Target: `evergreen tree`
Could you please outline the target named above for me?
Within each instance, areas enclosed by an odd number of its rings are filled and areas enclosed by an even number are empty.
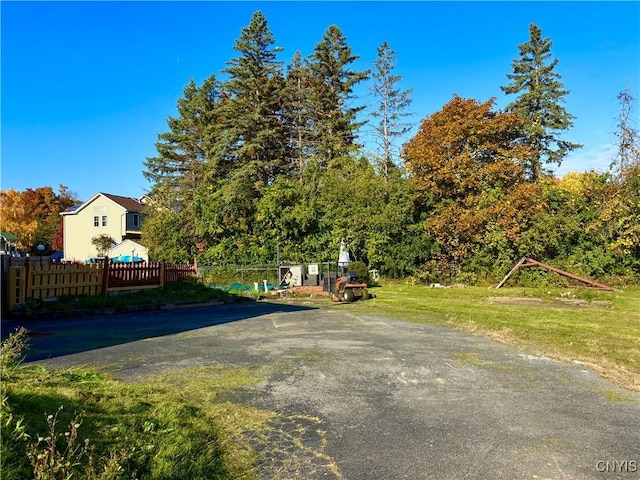
[[[290,157],[288,175],[297,178],[302,184],[304,177],[304,171],[309,159],[315,155],[317,144],[314,133],[314,114],[317,110],[311,90],[313,86],[313,80],[310,71],[304,63],[300,52],[297,50],[288,68],[284,92],[284,108],[283,121],[287,132]]]
[[[277,55],[280,49],[274,46],[274,39],[263,14],[259,11],[254,13],[248,26],[243,28],[233,48],[239,55],[227,62],[227,68],[222,71],[230,76],[221,87],[225,102],[220,111],[221,117],[219,122],[211,126],[209,132],[216,140],[212,142],[214,165],[224,166],[224,175],[219,177],[214,170],[211,174],[214,182],[199,191],[194,203],[197,219],[198,233],[204,240],[202,246],[211,261],[231,260],[236,261],[243,258],[259,258],[260,254],[253,246],[262,244],[261,232],[255,231],[255,218],[257,206],[269,185],[287,171],[288,143],[283,122],[282,92],[284,81]]]
[[[152,185],[148,195],[148,205],[147,217],[142,228],[143,238],[153,258],[176,261],[191,261],[196,251],[194,246],[202,240],[197,234],[199,220],[194,206],[200,192],[212,183],[212,175],[223,176],[226,168],[220,155],[214,156],[216,151],[211,128],[219,123],[220,107],[224,103],[215,76],[211,75],[199,88],[192,78],[184,89],[184,96],[177,101],[178,116],[167,118],[169,131],[158,135],[156,146],[158,156],[146,158],[144,176]],[[179,234],[166,235],[171,228],[178,228]]]
[[[317,109],[313,112],[313,120],[317,141],[317,155],[320,165],[325,169],[334,159],[338,159],[354,151],[358,146],[355,140],[358,129],[364,124],[357,121],[357,114],[365,108],[349,106],[349,102],[353,97],[353,89],[356,84],[368,78],[368,71],[359,71],[351,70],[352,64],[360,57],[353,54],[351,49],[339,28],[333,24],[326,31],[321,42],[317,44],[307,63],[313,79],[312,100]]]
[[[561,104],[569,91],[565,90],[559,75],[554,69],[558,63],[557,59],[550,60],[552,41],[547,38],[543,38],[540,28],[532,23],[529,28],[530,38],[528,42],[518,46],[521,57],[512,62],[513,74],[506,74],[512,83],[501,88],[504,93],[518,95],[515,101],[506,107],[506,111],[516,113],[526,121],[527,142],[539,153],[527,167],[529,179],[536,182],[545,172],[544,164],[555,164],[560,165],[565,156],[583,145],[561,140],[558,135],[572,127],[575,117],[567,112]]]
[[[282,49],[274,46],[275,41],[263,14],[257,10],[253,15],[249,25],[242,29],[241,36],[236,42],[234,48],[240,55],[227,63],[228,67],[222,71],[230,76],[222,88],[229,98],[225,111],[226,122],[225,127],[228,140],[236,162],[235,173],[266,185],[281,173],[286,155],[285,149],[286,143],[283,126],[281,121],[282,109],[281,91],[283,87],[281,64],[277,59],[277,53]]]
[[[209,133],[210,125],[214,123],[219,102],[218,86],[215,78],[212,74],[199,88],[192,78],[183,90],[184,96],[177,101],[178,117],[168,117],[167,123],[170,131],[158,135],[156,147],[159,156],[147,158],[144,163],[146,169],[143,173],[146,179],[152,183],[149,195],[157,205],[161,204],[169,208],[178,208],[191,198],[194,191],[201,183],[212,147]]]
[[[411,124],[402,120],[411,114],[407,110],[411,103],[410,93],[411,89],[399,90],[397,84],[402,78],[392,73],[395,67],[396,55],[386,41],[377,48],[377,58],[374,63],[375,69],[372,75],[374,80],[371,88],[377,101],[377,109],[370,114],[379,121],[374,129],[376,139],[379,146],[382,173],[385,179],[389,177],[389,169],[396,164],[395,158],[397,158],[395,141],[400,138],[410,130]]]

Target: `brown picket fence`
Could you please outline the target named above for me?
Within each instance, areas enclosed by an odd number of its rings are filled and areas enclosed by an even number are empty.
[[[161,262],[125,263],[110,263],[107,258],[105,262],[94,264],[86,264],[68,263],[43,265],[26,263],[16,266],[9,264],[6,269],[3,281],[3,302],[9,310],[13,310],[17,304],[24,303],[29,299],[43,299],[65,295],[104,295],[117,291],[136,290],[146,288],[163,288],[166,284],[180,281],[197,274],[197,265],[167,265]]]

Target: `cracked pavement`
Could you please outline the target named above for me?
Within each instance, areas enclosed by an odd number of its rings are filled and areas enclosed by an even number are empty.
[[[266,373],[262,382],[241,392],[241,402],[278,413],[267,435],[252,442],[258,453],[258,473],[264,479],[311,479],[330,478],[356,480],[387,479],[640,479],[640,394],[619,388],[581,365],[564,363],[497,343],[483,336],[455,331],[443,326],[409,323],[380,316],[357,314],[347,305],[333,305],[320,308],[264,302],[150,312],[69,321],[55,320],[24,326],[36,332],[31,356],[51,368],[90,365],[112,372],[116,378],[132,382],[179,369],[206,366],[259,369]],[[102,343],[96,348],[97,336]]]

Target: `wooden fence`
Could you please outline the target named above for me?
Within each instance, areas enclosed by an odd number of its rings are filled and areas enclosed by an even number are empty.
[[[23,303],[30,299],[42,299],[64,295],[105,295],[110,292],[142,289],[147,288],[163,288],[165,284],[177,282],[196,274],[197,269],[196,265],[177,265],[169,266],[162,262],[136,263],[111,263],[107,260],[98,264],[56,264],[44,265],[26,263],[20,266],[8,265],[3,283],[6,291],[3,296],[3,302],[9,310],[13,310],[16,304]]]

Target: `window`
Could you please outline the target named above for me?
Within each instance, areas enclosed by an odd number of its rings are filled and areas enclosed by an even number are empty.
[[[94,206],[94,227],[100,227],[98,226],[107,227],[107,216],[108,210],[107,206],[97,205],[99,206]]]
[[[139,215],[136,213],[134,213],[133,216],[133,227],[139,227]]]

